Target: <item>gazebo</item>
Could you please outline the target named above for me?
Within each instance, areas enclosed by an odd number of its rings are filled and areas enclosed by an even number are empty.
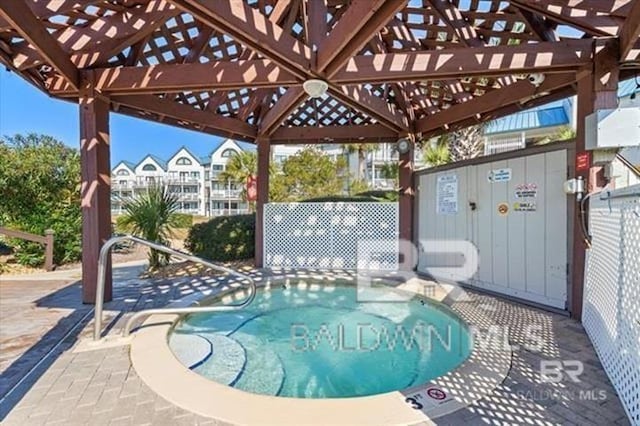
[[[83,237],[83,299],[88,303],[95,301],[96,266],[101,245],[111,234],[110,200],[109,115],[111,111],[187,129],[256,143],[258,153],[257,266],[261,266],[261,214],[268,200],[268,174],[271,144],[387,142],[403,138],[412,142],[572,95],[578,94],[576,152],[585,150],[585,117],[597,109],[616,107],[618,80],[634,75],[640,67],[640,1],[632,0],[196,0],[3,0],[0,4],[0,62],[49,95],[79,104],[81,135]],[[400,237],[412,239],[412,150],[400,156]],[[576,236],[572,252],[573,312],[579,316],[586,246]],[[588,167],[579,172],[594,189],[600,184],[598,167]],[[106,301],[112,297],[108,284]]]

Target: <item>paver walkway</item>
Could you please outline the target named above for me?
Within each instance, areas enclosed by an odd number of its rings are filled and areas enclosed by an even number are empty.
[[[26,282],[0,282],[3,342],[8,347],[12,339],[21,336],[23,326],[28,330],[19,340],[22,352],[16,348],[3,360],[0,417],[8,425],[65,424],[125,424],[129,425],[222,424],[215,420],[201,417],[175,406],[159,397],[141,381],[130,365],[127,346],[80,353],[69,350],[80,338],[90,336],[90,307],[80,304],[80,288],[75,284],[66,286],[53,282],[30,287],[31,296],[22,296]],[[501,325],[508,326],[510,343],[521,348],[514,351],[511,370],[506,380],[491,395],[464,409],[434,421],[441,425],[509,424],[554,425],[629,425],[622,407],[589,341],[580,324],[566,317],[484,295],[470,293],[474,304]],[[219,278],[184,278],[176,281],[118,280],[114,289],[114,301],[108,304],[106,315],[114,320],[113,334],[131,311],[164,305],[218,285]],[[584,362],[585,370],[578,382],[542,383],[539,374],[541,360],[579,360]],[[543,339],[542,351],[530,351],[522,348],[528,341],[524,330],[534,325]],[[13,388],[17,379],[24,376],[37,359],[40,364],[20,385]],[[28,303],[33,303],[27,322],[20,313]],[[45,354],[62,338],[62,342],[49,356]]]

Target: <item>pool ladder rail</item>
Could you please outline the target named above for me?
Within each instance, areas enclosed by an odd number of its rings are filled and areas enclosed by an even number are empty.
[[[256,294],[256,287],[255,280],[250,276],[192,255],[168,247],[163,245],[130,235],[121,235],[110,238],[102,247],[99,255],[97,285],[94,313],[94,327],[93,340],[95,344],[102,340],[102,327],[105,283],[106,279],[107,261],[112,248],[117,244],[127,241],[131,241],[185,260],[204,265],[209,268],[230,274],[248,282],[249,295],[240,303],[221,306],[200,306],[157,308],[141,310],[133,313],[126,323],[122,332],[122,338],[127,340],[136,321],[143,317],[160,314],[174,314],[179,315],[240,310],[251,304]]]

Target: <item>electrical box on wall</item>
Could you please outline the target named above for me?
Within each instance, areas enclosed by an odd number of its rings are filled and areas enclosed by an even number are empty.
[[[612,149],[640,145],[640,107],[625,108],[598,110],[586,117],[585,126],[585,146],[587,150]]]

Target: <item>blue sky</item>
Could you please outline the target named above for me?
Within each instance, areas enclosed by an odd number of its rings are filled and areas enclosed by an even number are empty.
[[[13,73],[0,69],[0,135],[9,136],[19,133],[35,132],[50,135],[72,147],[79,148],[79,116],[77,104],[51,98]],[[136,162],[149,152],[166,160],[183,145],[199,156],[208,155],[222,139],[217,137],[132,118],[112,112],[110,117],[111,139],[111,161],[112,167],[122,160]]]

